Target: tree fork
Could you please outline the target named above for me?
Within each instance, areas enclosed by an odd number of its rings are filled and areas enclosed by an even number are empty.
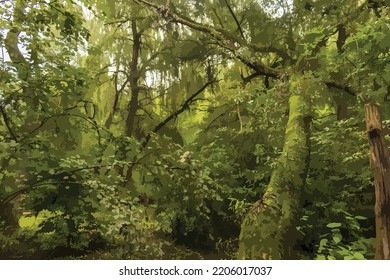
[[[380,110],[380,106],[375,103],[370,103],[365,105],[365,115],[367,132],[370,144],[370,164],[373,171],[376,201],[375,206],[376,236],[376,248],[375,259],[390,260],[390,153],[385,141]]]

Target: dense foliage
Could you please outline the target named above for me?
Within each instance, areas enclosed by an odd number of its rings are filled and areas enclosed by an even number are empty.
[[[1,47],[0,84],[0,257],[10,259],[59,259],[69,258],[92,259],[191,259],[280,258],[320,259],[373,259],[375,251],[375,199],[363,104],[374,102],[381,105],[384,127],[390,127],[390,13],[388,0],[329,0],[256,1],[250,0],[171,1],[155,0],[87,1],[15,0],[0,2],[0,43]]]

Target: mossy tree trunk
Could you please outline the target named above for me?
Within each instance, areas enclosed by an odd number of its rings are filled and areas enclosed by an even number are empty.
[[[370,144],[370,162],[373,173],[374,180],[376,201],[375,208],[376,232],[376,248],[375,259],[390,260],[390,152],[385,142],[379,105],[374,103],[365,104],[365,114],[367,131]]]
[[[305,181],[309,164],[310,146],[311,109],[309,97],[305,92],[306,87],[304,80],[294,83],[290,90],[291,94],[289,101],[289,119],[286,127],[285,140],[282,154],[278,160],[278,164],[272,174],[270,182],[262,198],[256,202],[245,218],[241,227],[238,256],[239,259],[289,259],[294,258],[293,248],[296,237],[295,220],[300,208],[300,197]]]

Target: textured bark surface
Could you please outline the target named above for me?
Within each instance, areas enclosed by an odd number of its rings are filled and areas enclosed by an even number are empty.
[[[376,200],[375,208],[376,230],[376,251],[375,258],[389,260],[390,258],[390,178],[390,155],[389,150],[385,142],[380,111],[380,106],[373,103],[365,104],[365,114],[367,131],[370,144],[370,164],[373,172]]]
[[[297,235],[295,227],[296,216],[300,208],[300,201],[301,191],[305,183],[309,163],[310,147],[310,133],[311,115],[310,103],[308,99],[303,93],[304,86],[298,85],[292,92],[289,102],[289,118],[286,129],[285,142],[282,154],[279,159],[278,165],[272,174],[270,182],[263,197],[255,203],[249,214],[245,218],[241,228],[238,256],[239,259],[295,259],[293,246],[294,246]]]

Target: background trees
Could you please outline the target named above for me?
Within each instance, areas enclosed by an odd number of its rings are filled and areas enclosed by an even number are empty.
[[[375,196],[369,164],[369,143],[365,133],[364,104],[371,102],[381,104],[384,128],[390,113],[388,103],[389,12],[385,1],[359,1],[345,0],[330,4],[326,1],[164,1],[129,0],[125,1],[91,1],[76,3],[69,1],[5,1],[2,9],[1,42],[3,51],[1,70],[0,185],[2,257],[11,258],[265,258],[349,259],[374,258]]]

